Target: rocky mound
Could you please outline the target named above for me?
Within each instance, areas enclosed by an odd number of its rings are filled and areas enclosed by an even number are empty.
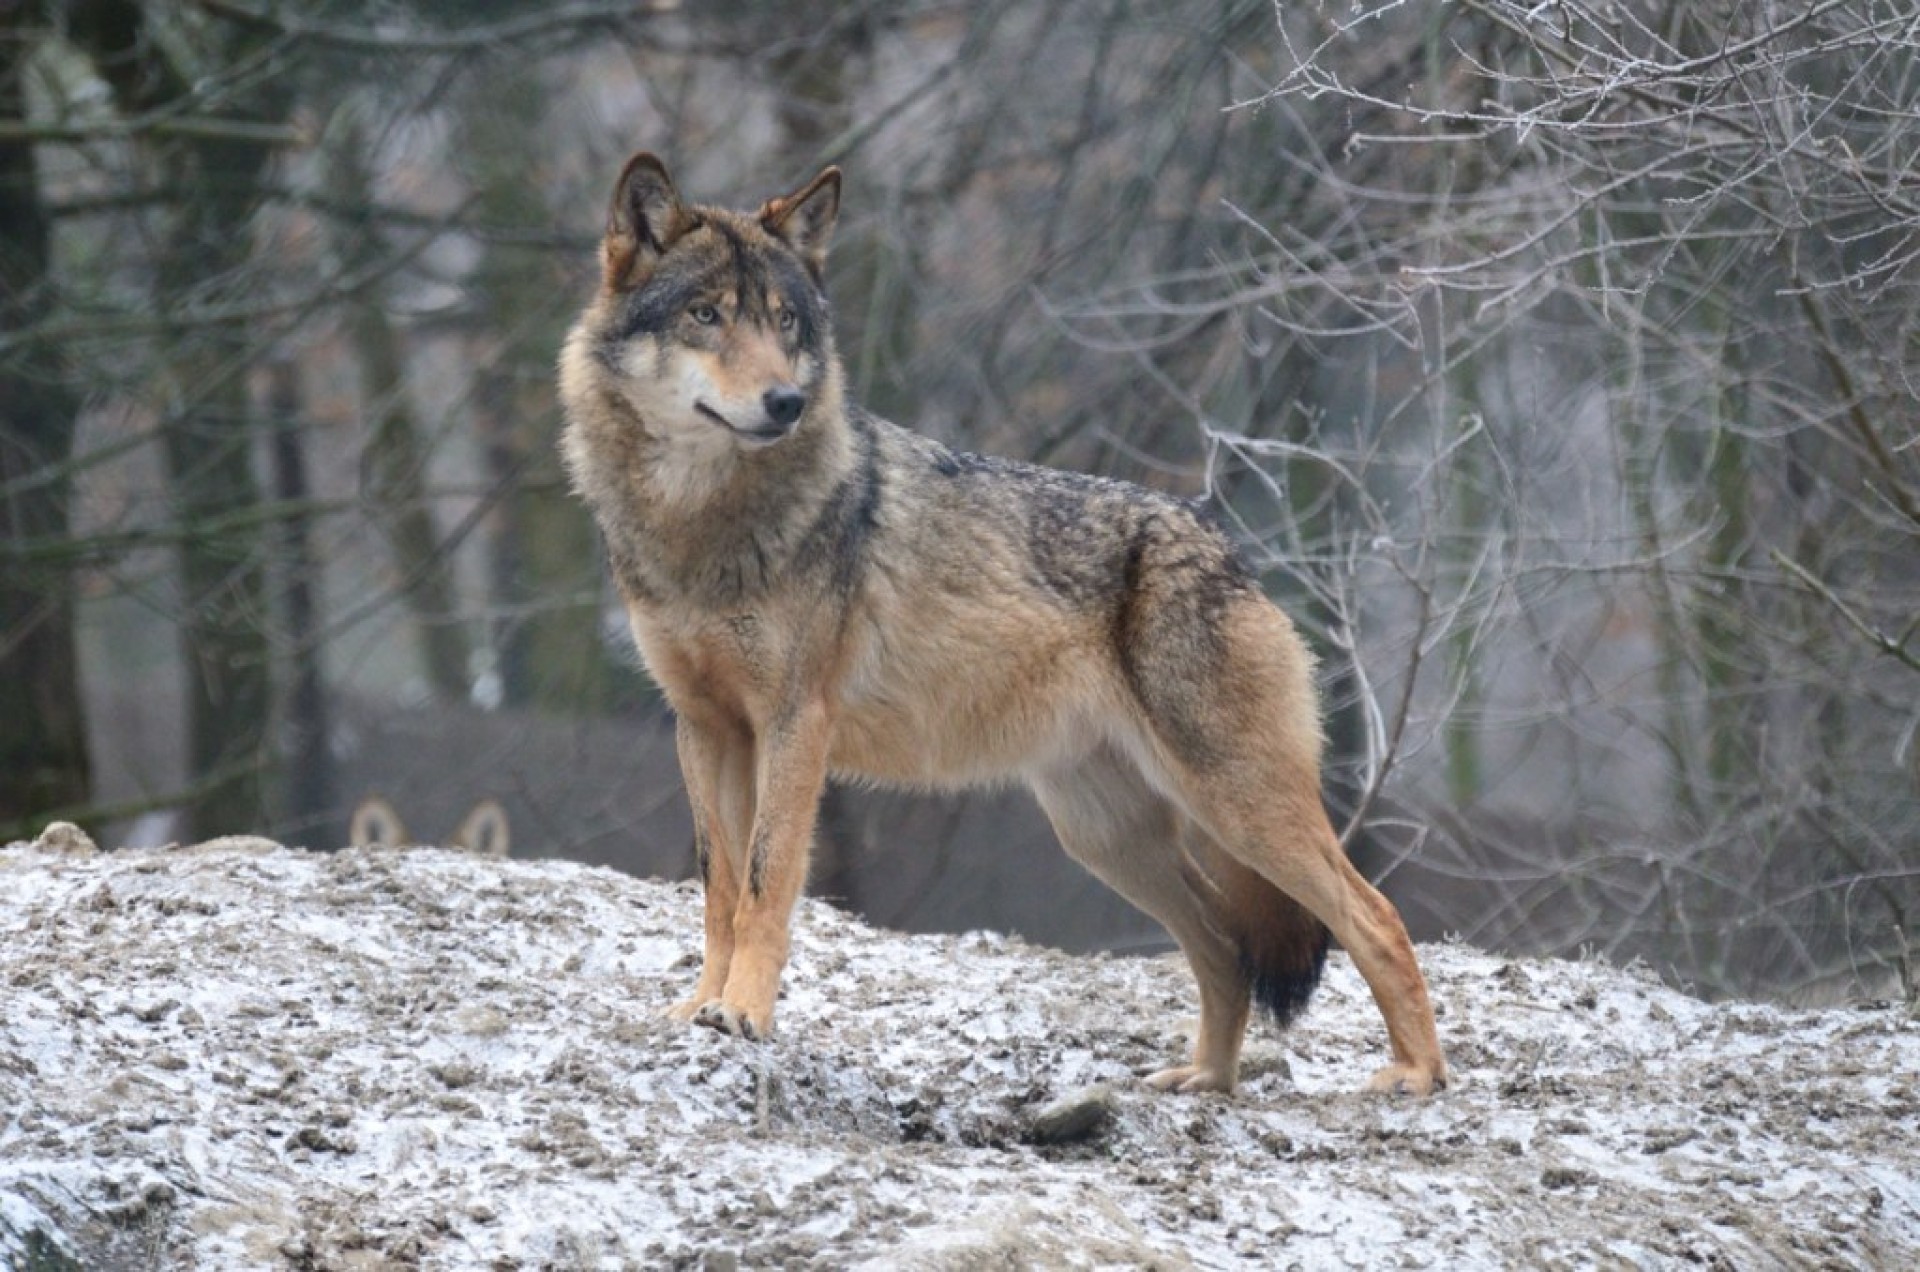
[[[1242,1090],[1232,1098],[1158,1095],[1135,1078],[1182,1051],[1194,991],[1177,959],[1072,958],[992,936],[904,937],[878,932],[817,902],[803,906],[776,1040],[755,1046],[660,1018],[698,967],[698,893],[561,862],[488,861],[441,851],[307,853],[252,839],[111,855],[57,836],[0,850],[0,1265],[16,1268],[1013,1267],[1920,1265],[1920,1029],[1900,1004],[1818,1012],[1697,1002],[1641,976],[1587,963],[1514,962],[1450,946],[1422,950],[1457,1085],[1432,1102],[1384,1101],[1357,1093],[1385,1049],[1379,1020],[1350,964],[1336,954],[1316,1004],[1286,1037],[1257,1027]]]

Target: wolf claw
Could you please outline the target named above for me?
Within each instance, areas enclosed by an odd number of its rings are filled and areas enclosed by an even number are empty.
[[[691,1018],[696,1023],[750,1041],[760,1041],[764,1036],[764,1031],[745,1013],[730,1006],[721,1000],[712,1000],[699,1006]]]
[[[1426,1097],[1447,1086],[1447,1075],[1443,1066],[1437,1069],[1426,1066],[1410,1064],[1394,1064],[1380,1070],[1368,1081],[1365,1090],[1371,1093],[1401,1096]]]
[[[1233,1080],[1216,1070],[1190,1065],[1162,1069],[1143,1079],[1148,1085],[1158,1090],[1189,1094],[1215,1091],[1230,1093],[1234,1085]]]

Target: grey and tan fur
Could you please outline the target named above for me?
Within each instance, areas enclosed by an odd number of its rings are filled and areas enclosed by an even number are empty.
[[[1385,1017],[1393,1059],[1370,1086],[1426,1094],[1447,1080],[1425,984],[1397,911],[1348,864],[1320,804],[1320,734],[1310,655],[1285,616],[1262,595],[1224,536],[1186,503],[1122,483],[955,452],[865,413],[846,399],[824,288],[825,255],[840,201],[837,169],[747,215],[682,202],[659,159],[641,153],[620,174],[603,245],[603,284],[568,339],[560,364],[566,465],[601,526],[639,650],[672,705],[705,886],[705,966],[677,1016],[754,1038],[769,1033],[823,784],[830,774],[926,788],[1021,780],[1033,789],[1068,852],[1173,933],[1199,981],[1202,1016],[1191,1061],[1150,1076],[1160,1089],[1231,1090],[1252,1000],[1285,1022],[1303,1006],[1322,970],[1329,930],[1353,956]]]

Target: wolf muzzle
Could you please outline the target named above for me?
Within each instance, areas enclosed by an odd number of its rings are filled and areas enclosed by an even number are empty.
[[[750,427],[744,427],[703,401],[695,400],[694,409],[751,446],[763,446],[782,440],[790,434],[808,404],[808,398],[804,392],[792,385],[780,385],[766,391],[761,399],[762,418]]]

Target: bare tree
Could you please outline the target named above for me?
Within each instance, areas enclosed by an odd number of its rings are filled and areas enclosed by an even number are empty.
[[[1432,879],[1485,890],[1484,907],[1454,907],[1453,923],[1482,938],[1642,955],[1712,988],[1886,979],[1915,900],[1920,806],[1913,771],[1920,419],[1905,362],[1914,328],[1920,202],[1907,157],[1920,137],[1919,22],[1907,6],[1858,0],[1802,5],[1468,3],[1298,8],[1280,17],[1284,63],[1241,107],[1291,124],[1280,166],[1311,174],[1313,191],[1284,215],[1249,201],[1244,247],[1183,299],[1186,314],[1237,313],[1282,350],[1365,371],[1373,399],[1319,396],[1279,438],[1194,410],[1231,490],[1264,488],[1297,510],[1278,554],[1322,593],[1330,640],[1359,650],[1369,754],[1364,810],[1419,810],[1402,855]],[[1077,321],[1127,327],[1136,357],[1150,358],[1132,291],[1080,308]],[[1297,536],[1329,483],[1350,509],[1331,533]]]
[[[1334,804],[1354,849],[1415,919],[1495,945],[1637,956],[1712,989],[1879,987],[1913,914],[1920,824],[1920,455],[1913,385],[1917,19],[1895,0],[1366,3],[865,0],[857,5],[403,4],[90,0],[8,20],[0,141],[6,329],[0,336],[7,540],[0,649],[37,695],[0,714],[13,754],[45,761],[7,815],[197,807],[205,828],[323,828],[408,750],[415,801],[503,798],[551,844],[608,844],[679,799],[673,772],[617,773],[584,811],[575,793],[613,752],[653,755],[654,706],[625,654],[590,532],[553,462],[552,352],[591,282],[608,175],[633,148],[663,151],[701,196],[751,202],[838,161],[849,173],[832,289],[851,382],[865,404],[958,445],[1112,473],[1210,500],[1322,654]],[[134,783],[117,757],[173,723],[83,717],[62,651],[125,639],[129,610],[173,629],[194,715],[182,776]],[[940,805],[953,870],[982,868],[1020,806]],[[94,700],[142,710],[139,678],[97,653],[80,660]],[[126,568],[166,552],[180,569],[167,587]],[[874,822],[856,791],[834,818],[855,831]],[[913,850],[861,830],[862,856]],[[886,915],[910,922],[916,899],[889,893]],[[459,734],[457,763],[418,741]],[[923,890],[954,886],[938,852]],[[87,780],[86,743],[115,757]],[[152,451],[158,479],[125,475]]]

